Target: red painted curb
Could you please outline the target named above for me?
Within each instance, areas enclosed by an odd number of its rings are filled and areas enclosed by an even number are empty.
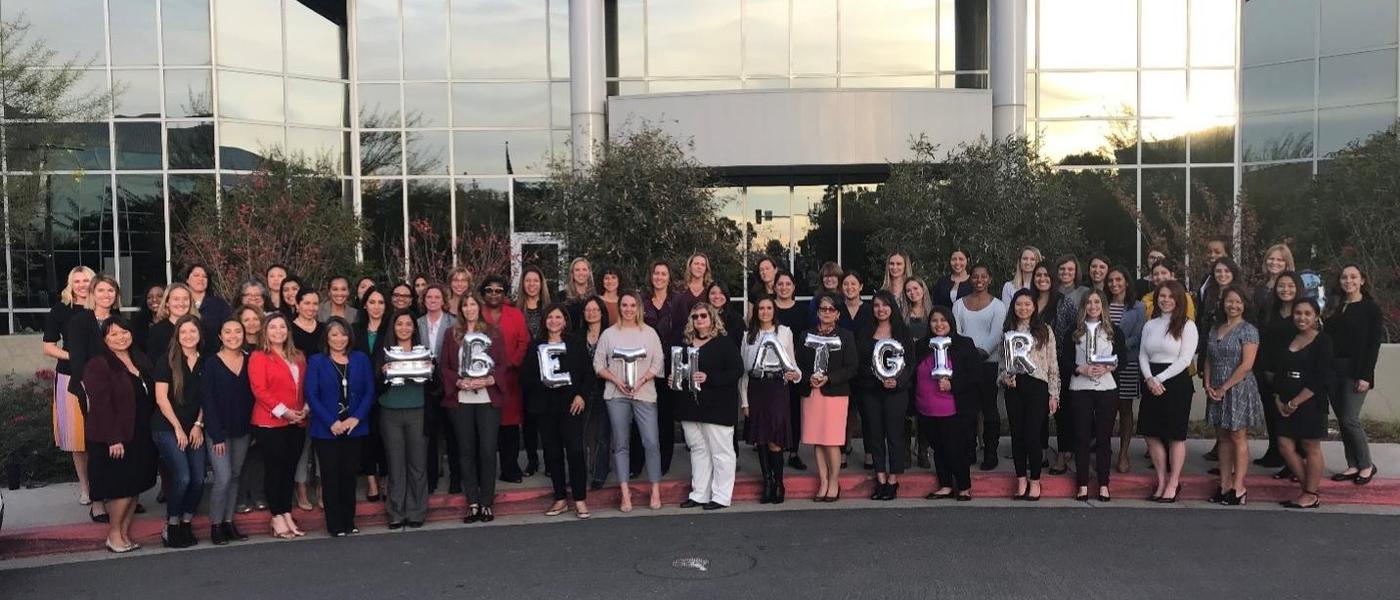
[[[106,524],[79,523],[16,530],[0,535],[0,560],[99,550],[106,534]],[[1400,478],[1377,478],[1367,486],[1323,481],[1321,491],[1325,504],[1400,506]],[[493,512],[501,516],[542,513],[552,501],[552,487],[537,487],[499,492]],[[1295,498],[1299,490],[1297,484],[1264,476],[1247,477],[1251,501],[1270,502]],[[1112,491],[1115,498],[1142,500],[1155,489],[1155,477],[1148,473],[1112,474]],[[1015,490],[1015,477],[1009,472],[988,474],[974,473],[973,496],[981,498],[1008,498]],[[429,521],[439,522],[460,519],[466,506],[462,495],[436,494],[429,500]],[[1203,501],[1216,491],[1217,478],[1205,475],[1184,476],[1179,498],[1184,501]],[[921,499],[935,488],[935,477],[929,472],[915,472],[901,476],[900,499]],[[133,522],[132,538],[145,545],[158,545],[164,519],[148,515]],[[844,498],[866,498],[872,492],[874,479],[864,472],[843,474],[841,492]],[[808,500],[815,492],[818,480],[814,474],[786,476],[788,502]],[[1049,475],[1042,480],[1044,498],[1071,498],[1077,490],[1073,477]],[[387,520],[382,503],[360,502],[356,508],[358,527],[383,526]],[[256,536],[271,534],[269,523],[264,513],[237,514],[236,522],[243,533]],[[619,487],[614,485],[589,493],[588,501],[592,510],[615,510],[619,500]],[[732,498],[737,502],[755,502],[760,494],[760,480],[748,475],[737,480]],[[688,480],[669,480],[661,482],[663,503],[674,506],[685,499],[689,486]],[[302,530],[315,533],[324,530],[324,515],[319,511],[295,511],[294,516]],[[648,485],[633,482],[633,501],[639,509],[646,506]],[[194,528],[196,535],[207,545],[208,518],[196,517]],[[1091,480],[1091,492],[1097,488]]]

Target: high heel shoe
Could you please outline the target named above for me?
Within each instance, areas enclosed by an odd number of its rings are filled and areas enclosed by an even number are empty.
[[[1243,493],[1236,493],[1233,489],[1226,498],[1220,504],[1231,506],[1239,506],[1247,504],[1247,496],[1248,492],[1247,490]]]
[[[1167,497],[1165,493],[1160,497],[1158,498],[1157,502],[1167,504],[1176,503],[1178,498],[1181,487],[1179,483],[1172,491],[1171,497]]]
[[[478,522],[481,518],[481,507],[474,504],[470,506],[469,505],[467,514],[463,517],[463,524],[472,524]]]
[[[886,492],[882,500],[887,501],[892,501],[897,499],[898,495],[899,483],[890,483],[886,485]]]
[[[1206,501],[1212,504],[1223,504],[1229,496],[1233,495],[1233,490],[1217,489],[1219,490]]]
[[[1027,501],[1033,502],[1037,502],[1041,500],[1042,494],[1037,494],[1033,496],[1030,495],[1031,488],[1032,486],[1028,485],[1027,489],[1027,493],[1025,499]]]
[[[94,509],[90,507],[89,512],[90,520],[95,523],[101,523],[105,524],[110,523],[110,515],[107,513],[99,514],[95,514]]]
[[[1312,503],[1304,505],[1292,500],[1282,503],[1283,506],[1287,508],[1298,509],[1315,509],[1320,507],[1321,505],[1320,495],[1312,491],[1305,491],[1304,494],[1313,496],[1314,500]]]
[[[1075,497],[1074,496],[1075,501],[1084,502],[1088,501],[1089,495],[1087,488],[1082,491],[1078,492]]]
[[[494,521],[494,516],[493,512],[492,507],[488,506],[482,506],[481,509],[480,521],[484,523],[488,523]]]
[[[1099,491],[1096,497],[1099,502],[1111,502],[1111,496],[1107,492],[1108,487],[1102,487]]]

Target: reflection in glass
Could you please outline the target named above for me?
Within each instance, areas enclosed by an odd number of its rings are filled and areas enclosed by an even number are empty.
[[[286,0],[287,52],[287,73],[342,79],[347,76],[347,40],[346,17],[342,3],[314,2],[321,6],[319,13],[303,3],[308,0]]]
[[[548,30],[545,2],[501,2],[497,0],[455,0],[451,7],[452,48],[452,75],[457,78],[543,78],[549,75],[546,53]]]
[[[840,20],[841,68],[844,73],[932,71],[938,68],[935,61],[937,8],[937,0],[842,0],[840,7]]]
[[[1139,113],[1144,117],[1160,117],[1177,116],[1183,114],[1187,103],[1186,86],[1186,72],[1182,70],[1170,71],[1143,71],[1141,75],[1142,95]]]
[[[216,176],[212,174],[172,174],[167,178],[168,214],[169,225],[172,239],[182,235],[190,218],[191,210],[199,201],[213,197],[216,184]]]
[[[411,232],[423,232],[428,227],[436,237],[436,243],[428,244],[430,238],[419,233],[410,237],[410,252],[431,252],[433,256],[449,257],[452,249],[451,190],[450,179],[413,179],[407,181],[408,207],[408,218],[412,227]],[[411,257],[415,261],[423,261],[418,264],[430,264],[433,258]]]
[[[569,11],[568,0],[549,0],[549,15],[548,13],[550,42],[549,52],[550,56],[550,76],[557,79],[562,78],[567,79],[570,75],[569,22]]]
[[[1187,142],[1186,135],[1181,124],[1174,119],[1143,119],[1141,123],[1142,153],[1142,164],[1186,163],[1186,150]]]
[[[932,88],[937,87],[936,77],[932,75],[907,75],[905,76],[841,76],[840,81],[840,87],[847,88]]]
[[[1186,48],[1187,38],[1187,0],[1151,0],[1141,3],[1141,37],[1142,67],[1182,67],[1186,65],[1187,55]]]
[[[1137,29],[1136,3],[1119,0],[1040,0],[1039,17],[1040,61],[1039,67],[1045,69],[1068,68],[1132,68],[1136,67]]]
[[[96,269],[108,263],[112,252],[112,225],[106,218],[110,212],[110,181],[108,175],[47,175],[42,177],[12,176],[7,178],[7,188],[10,198],[9,215],[11,220],[10,241],[14,271],[11,283],[16,307],[49,307],[54,303],[68,271],[79,265],[87,265]],[[17,202],[16,198],[44,198],[46,202]]]
[[[1265,221],[1285,210],[1298,206],[1305,196],[1311,193],[1311,183],[1313,175],[1313,161],[1244,167],[1240,197],[1242,203],[1248,203],[1261,222]],[[1254,269],[1259,269],[1258,263],[1248,266]],[[1321,161],[1320,168],[1329,161]]]
[[[645,75],[645,16],[643,0],[616,0],[605,3],[606,21],[609,32],[606,36],[607,52],[607,77],[640,77]]]
[[[103,0],[72,0],[64,2],[56,2],[52,0],[7,0],[0,4],[0,18],[10,24],[22,18],[30,25],[25,37],[28,42],[41,41],[54,53],[51,64],[60,65],[72,60],[79,66],[92,62],[92,66],[102,66],[106,64],[104,13]]]
[[[1266,66],[1246,68],[1242,70],[1242,101],[1245,112],[1258,112],[1293,109],[1312,107],[1314,102],[1314,80],[1315,60],[1302,61]]]
[[[649,93],[671,93],[705,91],[716,91],[742,89],[742,83],[736,79],[700,79],[698,80],[653,80],[649,86]]]
[[[165,111],[167,117],[213,117],[211,72],[207,69],[168,69],[164,71],[165,81]]]
[[[1310,110],[1301,112],[1269,115],[1244,115],[1243,124],[1242,157],[1245,162],[1269,161],[1311,157],[1313,153],[1313,125],[1314,113]]]
[[[1234,190],[1234,167],[1193,167],[1190,173],[1191,188],[1190,214],[1194,217],[1216,218],[1233,214]]]
[[[403,52],[408,59],[403,64],[405,79],[442,79],[448,77],[448,59],[447,2],[443,0],[403,0]]]
[[[796,280],[798,295],[808,295],[819,283],[817,275],[823,262],[837,260],[835,223],[824,224],[819,221],[821,215],[830,213],[834,218],[837,188],[833,186],[795,186],[793,193],[793,229],[795,241],[794,263],[791,270]]]
[[[360,0],[356,3],[357,39],[356,65],[358,77],[363,80],[390,80],[399,78],[399,54],[400,33],[397,0]]]
[[[793,2],[791,8],[792,19],[791,32],[791,69],[794,74],[832,74],[837,72],[837,0],[806,0],[798,2]]]
[[[1244,4],[1243,14],[1244,22],[1242,48],[1244,65],[1252,65],[1312,57],[1315,51],[1318,14],[1317,0],[1256,0]]]
[[[397,128],[402,126],[400,118],[400,91],[399,84],[359,84],[358,89],[358,112],[361,127],[370,129],[381,128]]]
[[[1039,122],[1042,155],[1053,163],[1076,165],[1117,164],[1130,164],[1136,162],[1134,153],[1117,151],[1132,148],[1139,142],[1136,127],[1133,121],[1113,121],[1092,120],[1069,122]]]
[[[1220,118],[1220,122],[1212,126],[1197,128],[1190,133],[1190,146],[1191,160],[1192,164],[1211,163],[1232,163],[1234,159],[1235,129],[1234,117]]]
[[[363,251],[366,262],[384,272],[402,270],[405,251],[404,229],[406,217],[403,181],[399,179],[367,179],[360,182],[361,196],[361,213],[369,233]]]
[[[166,124],[168,160],[170,169],[212,169],[214,165],[214,124],[210,122],[177,122],[173,121]]]
[[[338,129],[322,129],[299,127],[289,127],[287,131],[287,150],[290,155],[304,157],[310,164],[327,168],[337,173],[344,173],[343,162],[345,157],[347,133]]]
[[[743,71],[745,75],[765,74],[776,75],[787,75],[789,62],[789,43],[788,34],[789,4],[787,0],[747,0],[743,7],[744,59]]]
[[[280,0],[245,0],[238,2],[216,2],[218,24],[217,36],[219,63],[224,65],[270,71],[281,71],[283,67],[282,46],[282,20]],[[227,87],[221,80],[220,85],[221,91]]]
[[[571,112],[569,82],[556,82],[551,84],[551,121],[553,127],[562,127],[570,125],[571,121]]]
[[[792,240],[791,194],[789,186],[774,186],[752,187],[747,188],[743,230],[745,235],[747,253],[753,261],[764,255],[777,259],[785,266],[788,262]]]
[[[550,96],[549,83],[456,83],[452,85],[453,125],[470,127],[491,126],[516,127],[548,127],[550,114],[549,104]]]
[[[160,74],[159,70],[112,70],[114,116],[118,118],[157,118],[161,116]]]
[[[221,168],[233,170],[250,170],[256,168],[267,151],[285,147],[283,127],[279,126],[262,125],[221,121],[219,125],[219,158]]]
[[[210,65],[209,5],[208,0],[161,0],[161,38],[165,65]]]
[[[360,133],[360,166],[362,176],[402,175],[401,131],[375,131]]]
[[[1318,157],[1325,156],[1343,148],[1352,141],[1361,141],[1373,134],[1386,129],[1396,120],[1395,102],[1332,109],[1320,109],[1318,115]]]
[[[221,117],[281,122],[284,118],[283,91],[283,81],[281,77],[220,70],[217,75],[219,79],[219,104]]]
[[[1164,239],[1154,240],[1146,236],[1143,243],[1144,257],[1150,245],[1166,244],[1165,253],[1172,257],[1185,257],[1188,249],[1184,244],[1184,230],[1186,223],[1186,181],[1185,169],[1179,168],[1141,169],[1142,192],[1141,205],[1144,231],[1158,231]]]
[[[119,250],[121,261],[121,289],[123,306],[131,306],[132,297],[138,298],[148,286],[165,283],[167,270],[165,224],[165,205],[161,175],[127,175],[118,177],[116,199],[117,208],[116,223],[119,234]]]
[[[342,83],[292,78],[286,79],[287,101],[287,119],[288,123],[341,127],[348,125],[346,107],[348,102],[346,84]]]
[[[449,133],[445,131],[410,131],[405,133],[406,145],[406,160],[409,175],[451,175],[449,159]]]
[[[1319,105],[1357,104],[1396,98],[1397,50],[1392,48],[1377,51],[1323,58],[1320,66]]]
[[[1104,72],[1100,73],[1040,73],[1040,86],[1039,109],[1042,118],[1105,116],[1127,116],[1136,112],[1137,84],[1135,73],[1129,72]]]
[[[1236,91],[1234,73],[1233,69],[1192,69],[1191,74],[1191,88],[1187,115],[1192,119],[1197,119],[1220,116],[1232,116],[1236,115]]]
[[[1400,30],[1397,26],[1397,0],[1346,0],[1326,2],[1321,14],[1321,53],[1325,55],[1348,51],[1396,44]]]
[[[507,174],[512,171],[517,174],[536,173],[543,172],[551,150],[550,131],[458,131],[453,133],[453,151],[455,174],[460,175],[490,175]]]
[[[507,179],[487,179],[459,178],[455,181],[455,191],[456,213],[458,223],[457,235],[463,245],[469,245],[472,239],[485,233],[493,233],[497,235],[509,235],[510,227],[509,185]]]
[[[1190,30],[1190,58],[1192,66],[1233,66],[1235,53],[1236,18],[1236,3],[1213,0],[1191,0]]]
[[[121,65],[152,66],[157,64],[156,8],[154,0],[109,0],[110,40],[113,66]]]
[[[11,123],[6,126],[5,139],[8,168],[13,171],[32,170],[59,170],[104,169],[110,168],[109,132],[106,123],[66,123],[58,124],[36,123]]]
[[[740,71],[740,6],[739,2],[699,3],[690,0],[649,0],[647,4],[647,26],[648,76],[737,76]]]
[[[514,193],[513,205],[514,231],[521,232],[541,232],[548,231],[543,216],[555,208],[551,200],[548,181],[542,180],[516,178],[513,185]]]
[[[404,83],[404,92],[405,112],[407,116],[406,127],[445,127],[449,125],[448,108],[448,88],[446,83]]]

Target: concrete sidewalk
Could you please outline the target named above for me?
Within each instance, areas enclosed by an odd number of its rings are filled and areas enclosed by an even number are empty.
[[[105,525],[90,523],[86,508],[77,504],[78,490],[76,482],[6,492],[5,530],[0,532],[0,559],[89,550],[105,535]],[[1372,444],[1371,451],[1381,473],[1369,486],[1330,482],[1329,476],[1345,466],[1341,442],[1323,442],[1327,468],[1324,474],[1323,496],[1327,503],[1400,506],[1400,476],[1400,450],[1400,444]],[[518,484],[498,483],[497,516],[517,515],[543,511],[552,497],[549,479],[539,474]],[[1215,477],[1205,474],[1213,465],[1200,456],[1212,446],[1210,440],[1190,440],[1181,499],[1200,501],[1215,491]],[[1114,498],[1140,499],[1150,493],[1155,481],[1149,462],[1144,458],[1145,442],[1138,438],[1133,445],[1133,471],[1128,474],[1112,473]],[[973,495],[978,498],[1010,496],[1014,486],[1014,472],[1010,460],[1002,460],[997,470],[989,472],[974,471]],[[1272,470],[1251,466],[1248,486],[1254,502],[1294,498],[1298,484],[1271,479]],[[740,472],[734,495],[736,503],[756,500],[759,493],[757,455],[744,444],[739,451]],[[689,485],[689,460],[684,446],[678,444],[672,470],[665,479],[662,494],[667,505],[683,501]],[[843,498],[863,498],[870,493],[873,474],[861,469],[860,441],[842,477]],[[165,506],[156,503],[154,488],[141,498],[150,512],[137,517],[132,535],[148,543],[159,536]],[[817,482],[812,470],[799,471],[786,469],[789,502],[805,502],[815,491]],[[900,491],[901,498],[920,498],[933,489],[935,482],[929,471],[911,465]],[[431,498],[430,521],[458,519],[464,502],[462,496],[439,493]],[[1075,492],[1073,470],[1065,476],[1044,476],[1044,495],[1048,498],[1070,498]],[[589,494],[589,506],[594,511],[616,511],[618,491],[614,477],[604,489]],[[360,526],[383,524],[383,504],[362,501],[357,510]],[[256,534],[268,529],[265,512],[239,515],[238,522],[245,533]],[[298,521],[305,529],[320,529],[321,511],[298,512]],[[639,485],[633,481],[634,501],[640,510],[646,508],[645,493],[638,497]],[[1251,441],[1251,454],[1261,455],[1267,442]],[[199,519],[195,531],[204,540],[208,531]],[[1009,440],[1003,437],[1001,455],[1009,454]],[[814,468],[809,448],[804,448],[804,460]]]

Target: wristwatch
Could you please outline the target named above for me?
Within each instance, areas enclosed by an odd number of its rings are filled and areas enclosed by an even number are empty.
[[[194,427],[198,427],[202,429],[204,428],[204,423],[201,421],[197,421],[193,423],[192,428]]]

